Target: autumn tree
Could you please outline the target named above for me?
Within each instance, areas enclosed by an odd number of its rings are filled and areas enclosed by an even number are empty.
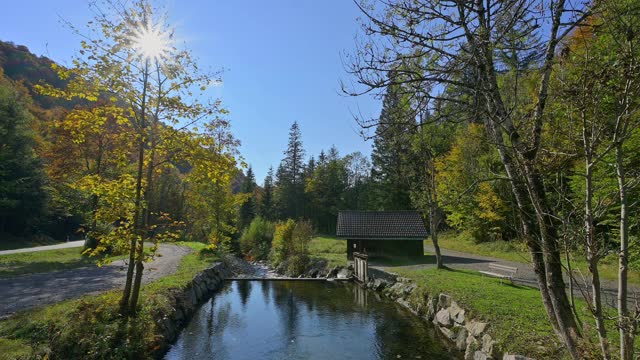
[[[382,91],[390,86],[407,85],[426,108],[442,103],[477,105],[478,114],[484,123],[487,136],[495,146],[510,183],[520,216],[521,226],[529,248],[542,299],[552,327],[564,342],[572,359],[581,358],[578,348],[581,336],[566,293],[560,254],[558,222],[546,192],[544,176],[539,164],[550,78],[555,62],[558,43],[592,12],[587,4],[566,2],[562,0],[550,2],[510,1],[476,1],[472,2],[423,0],[417,1],[395,0],[361,4],[360,8],[365,19],[363,25],[367,36],[356,52],[349,69],[361,87],[345,91],[352,95]],[[509,67],[508,59],[522,59],[537,51],[539,60],[533,62],[537,70],[531,82],[536,83],[530,97],[522,97],[522,86],[507,87],[500,80],[500,74]],[[447,93],[452,86],[474,95],[466,101]],[[522,77],[530,68],[517,66],[514,75]],[[467,73],[473,74],[472,81],[464,81]]]
[[[629,167],[637,156],[628,150],[637,139],[639,104],[633,97],[640,89],[640,74],[637,63],[638,51],[638,40],[635,33],[639,15],[636,2],[618,1],[603,3],[587,21],[588,26],[577,29],[563,44],[562,58],[553,78],[554,89],[562,100],[553,104],[558,124],[557,132],[569,138],[581,138],[579,145],[564,153],[578,153],[582,162],[574,168],[576,173],[572,180],[576,200],[582,203],[583,225],[582,237],[590,274],[590,297],[589,306],[595,320],[601,351],[603,358],[611,358],[609,339],[605,324],[607,317],[601,286],[599,263],[609,252],[608,235],[598,231],[598,227],[617,221],[619,241],[618,312],[618,326],[620,330],[620,359],[632,359],[634,335],[637,319],[628,311],[628,273],[630,211],[634,208],[628,201],[634,187],[633,183],[628,181]]]
[[[107,2],[104,8],[97,4],[92,4],[95,19],[90,23],[87,34],[70,25],[73,30],[82,38],[81,48],[70,69],[58,68],[60,77],[69,80],[66,88],[61,90],[48,86],[41,87],[42,93],[68,99],[80,98],[89,101],[106,100],[122,109],[123,117],[129,121],[135,132],[131,137],[135,143],[135,156],[134,187],[124,186],[130,182],[129,174],[122,174],[116,182],[92,178],[97,182],[93,188],[100,189],[102,185],[120,184],[114,188],[133,190],[133,195],[125,195],[133,201],[132,208],[127,210],[114,231],[130,230],[131,235],[119,237],[128,239],[129,264],[120,307],[122,314],[135,314],[145,261],[148,257],[143,250],[145,241],[156,242],[172,232],[168,226],[159,227],[153,222],[166,217],[161,214],[152,214],[149,202],[155,189],[154,175],[161,166],[171,166],[170,160],[183,150],[176,139],[183,139],[181,131],[218,111],[217,103],[207,104],[194,99],[216,79],[210,74],[201,72],[187,50],[179,49],[173,42],[173,30],[165,25],[165,19],[157,13],[149,2],[141,0],[126,8],[119,2]],[[115,240],[110,231],[103,239]]]

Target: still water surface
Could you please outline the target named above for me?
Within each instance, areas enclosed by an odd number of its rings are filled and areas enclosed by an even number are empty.
[[[435,336],[433,328],[395,303],[354,285],[328,282],[280,281],[230,281],[195,313],[194,317],[165,357],[166,360],[183,359],[398,359],[456,359],[459,355],[449,352]]]

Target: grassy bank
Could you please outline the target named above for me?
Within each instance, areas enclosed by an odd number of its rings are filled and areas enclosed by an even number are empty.
[[[65,249],[61,249],[22,253],[4,255],[0,255],[0,278],[5,278],[19,275],[46,272],[57,271],[82,267],[95,264],[96,259],[90,258],[81,254],[83,248],[69,248]]]
[[[143,286],[141,292],[141,304],[138,317],[132,321],[120,317],[117,312],[120,289],[93,296],[87,296],[35,310],[22,312],[8,319],[0,321],[0,359],[24,359],[46,354],[50,358],[70,359],[75,358],[91,359],[102,358],[107,354],[109,358],[128,358],[145,359],[155,344],[155,324],[153,320],[155,314],[170,311],[170,290],[184,288],[198,272],[210,266],[217,258],[211,255],[200,254],[205,244],[197,243],[177,243],[192,248],[196,251],[184,257],[181,262],[176,273]]]
[[[347,263],[346,248],[346,240],[339,239],[329,236],[318,236],[310,241],[309,246],[309,255],[313,258],[321,258],[327,260],[329,268],[339,265],[344,265]]]
[[[425,269],[419,270],[410,270],[400,267],[389,269],[404,277],[413,279],[423,291],[433,294],[444,293],[448,294],[471,313],[471,317],[476,317],[491,323],[490,331],[495,339],[501,340],[500,348],[507,352],[516,353],[539,359],[561,359],[566,357],[561,343],[554,333],[542,304],[539,291],[530,287],[507,284],[497,279],[484,276],[474,271]],[[586,344],[585,351],[597,353],[597,342],[593,328],[593,321],[585,302],[577,299],[576,306],[587,331],[591,343]],[[615,349],[618,339],[614,321],[608,321],[610,339]],[[613,309],[609,309],[610,315],[614,314]],[[636,342],[640,347],[640,341]]]
[[[530,256],[528,250],[524,244],[520,242],[514,242],[501,241],[482,243],[475,243],[471,237],[465,233],[457,233],[452,231],[443,233],[439,236],[439,243],[441,247],[457,251],[464,252],[522,263],[530,263]],[[617,281],[618,271],[618,260],[616,254],[611,254],[601,260],[599,268],[600,274],[603,279],[611,281]],[[588,275],[588,266],[583,256],[576,254],[572,254],[572,267],[579,270],[582,274]],[[636,285],[640,285],[640,271],[633,270],[629,272],[629,283]],[[430,240],[424,242],[430,244]]]

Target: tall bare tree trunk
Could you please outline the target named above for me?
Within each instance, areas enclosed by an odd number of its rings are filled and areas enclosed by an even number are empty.
[[[139,123],[140,127],[139,132],[138,164],[136,178],[136,191],[134,205],[134,217],[133,222],[134,234],[131,239],[130,245],[129,260],[125,284],[122,297],[120,301],[120,313],[124,315],[128,314],[130,309],[129,304],[134,274],[137,247],[138,241],[137,236],[141,235],[140,231],[142,188],[142,179],[144,175],[144,162],[145,144],[146,140],[145,136],[146,122],[146,105],[149,76],[149,60],[146,60],[143,76],[143,88]]]
[[[572,358],[577,359],[581,358],[577,348],[580,333],[571,308],[566,291],[566,285],[562,276],[562,266],[559,245],[559,238],[552,209],[548,206],[540,174],[529,164],[525,163],[524,167],[529,195],[536,215],[541,241],[544,264],[546,275],[546,284],[561,335]]]
[[[633,356],[634,333],[630,330],[628,305],[627,301],[628,293],[628,262],[629,236],[628,213],[628,204],[626,192],[626,183],[624,169],[622,143],[618,142],[615,149],[616,153],[616,172],[618,184],[620,205],[620,241],[619,262],[618,285],[617,304],[619,321],[620,343],[620,356],[621,360],[631,360]]]
[[[430,211],[429,211],[431,238],[435,253],[437,269],[442,269],[444,266],[441,251],[438,242],[438,230],[439,222],[437,216],[437,208],[435,204],[431,201],[430,206]]]
[[[149,163],[147,168],[146,181],[144,193],[146,202],[143,208],[143,218],[142,229],[143,235],[138,245],[136,253],[136,264],[135,268],[136,272],[129,306],[130,311],[134,314],[136,313],[144,267],[144,241],[147,237],[146,233],[148,232],[150,221],[150,217],[149,200],[153,184],[153,178],[155,151],[155,133],[156,127],[155,123],[156,119],[152,119],[153,123],[149,133],[151,149],[149,159]]]
[[[607,336],[603,316],[600,281],[598,266],[599,260],[599,245],[596,238],[594,222],[593,207],[593,183],[592,179],[593,171],[593,165],[591,157],[591,148],[590,143],[587,139],[586,130],[583,126],[583,137],[586,154],[585,185],[585,215],[584,219],[586,232],[586,239],[587,259],[591,276],[591,288],[592,296],[591,300],[592,311],[596,324],[596,328],[603,359],[610,359],[610,354]]]
[[[428,179],[426,186],[427,187],[426,191],[428,199],[429,213],[429,222],[432,244],[433,244],[436,258],[436,265],[437,269],[443,269],[444,265],[440,248],[438,242],[438,229],[439,225],[438,210],[438,205],[436,189],[436,180],[433,154],[429,154],[429,158],[425,160],[425,169]]]
[[[160,107],[159,98],[153,115],[150,121],[149,132],[148,136],[150,151],[146,176],[146,182],[144,192],[145,201],[143,209],[142,236],[137,250],[136,263],[136,270],[134,283],[129,306],[131,312],[135,315],[137,308],[144,269],[144,242],[147,238],[151,220],[150,203],[151,194],[153,190],[153,176],[155,168],[155,162],[156,150],[158,139],[157,137]],[[156,59],[155,65],[158,81],[158,98],[162,97],[162,83],[160,80],[160,67]]]

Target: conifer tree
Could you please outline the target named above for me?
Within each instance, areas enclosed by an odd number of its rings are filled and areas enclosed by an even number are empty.
[[[412,116],[409,100],[398,86],[389,86],[384,97],[383,106],[374,137],[374,147],[372,153],[372,178],[374,182],[374,207],[380,210],[402,210],[411,208],[410,195],[410,187],[403,174],[403,163],[410,151],[410,143],[411,133],[415,131],[415,120]]]
[[[265,177],[263,189],[263,195],[260,203],[258,212],[260,216],[264,219],[270,220],[274,220],[276,216],[275,215],[274,192],[274,180],[273,167],[270,167],[266,177]]]
[[[256,188],[255,177],[251,166],[249,166],[246,176],[241,186],[241,193],[245,194],[247,195],[247,199],[242,205],[240,209],[239,226],[237,227],[241,230],[248,226],[256,215],[256,209],[255,190]]]
[[[278,169],[277,176],[277,190],[276,192],[280,218],[298,218],[303,215],[304,207],[304,164],[303,162],[305,153],[302,142],[300,129],[298,123],[294,122],[290,128],[288,145],[284,153],[285,157],[282,161]]]

